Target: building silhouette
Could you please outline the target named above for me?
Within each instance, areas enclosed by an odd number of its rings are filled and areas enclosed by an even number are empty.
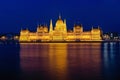
[[[22,41],[100,41],[102,40],[101,33],[102,35],[102,30],[98,27],[99,28],[95,28],[91,27],[93,28],[89,31],[85,31],[83,30],[83,26],[81,25],[74,25],[73,30],[68,30],[67,27],[66,20],[63,21],[61,18],[61,16],[58,17],[60,18],[56,21],[55,28],[53,25],[52,20],[50,20],[50,25],[48,30],[48,28],[45,24],[44,26],[38,25],[37,28],[36,32],[30,32],[28,29],[22,30],[21,29],[20,36],[19,40]]]

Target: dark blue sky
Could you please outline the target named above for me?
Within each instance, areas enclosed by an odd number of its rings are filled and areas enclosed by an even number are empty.
[[[83,24],[84,29],[90,30],[92,26],[98,26],[98,25],[102,28],[104,32],[110,31],[114,31],[119,32],[120,26],[120,0],[0,0],[0,33],[3,32],[19,32],[21,28],[29,28],[31,31],[32,29],[34,30],[36,29],[37,23],[44,24],[48,24],[49,26],[50,19],[53,19],[54,25],[55,23],[55,22],[58,18],[59,13],[61,14],[63,19],[65,18],[67,21],[67,25],[70,30],[76,22],[77,23]]]

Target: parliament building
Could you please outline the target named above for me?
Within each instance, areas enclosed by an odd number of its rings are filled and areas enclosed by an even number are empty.
[[[89,31],[85,31],[83,30],[83,26],[81,25],[74,25],[73,30],[68,30],[67,27],[66,20],[63,21],[61,18],[61,16],[58,17],[60,18],[56,21],[55,28],[53,25],[52,20],[50,20],[50,24],[49,28],[46,26],[44,26],[38,25],[36,32],[32,32],[27,29],[23,30],[21,30],[20,35],[19,41],[29,41],[27,42],[34,41],[100,41],[102,40],[101,33],[102,35],[102,30],[98,27],[99,28],[95,28],[91,27],[93,28]]]

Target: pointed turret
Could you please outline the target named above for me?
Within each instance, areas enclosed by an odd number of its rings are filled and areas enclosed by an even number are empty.
[[[81,26],[82,27],[83,27],[82,23]]]
[[[37,23],[37,27],[41,26],[40,25],[38,21]]]
[[[93,31],[93,27],[92,25],[92,29]]]
[[[98,26],[98,29],[100,29],[100,26]]]
[[[23,30],[21,26],[21,32]]]
[[[64,23],[65,27],[64,25],[64,31],[67,32],[67,30],[66,19],[64,19]]]
[[[64,19],[64,24],[66,24],[66,19]]]
[[[25,29],[28,30],[28,28]]]
[[[50,28],[49,33],[52,33],[53,32],[53,28],[52,19],[50,21]]]

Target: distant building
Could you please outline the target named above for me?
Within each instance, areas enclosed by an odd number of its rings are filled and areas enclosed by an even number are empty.
[[[55,27],[53,27],[53,24],[51,19],[50,21],[50,25],[49,30],[47,26],[42,26],[38,25],[37,30],[36,32],[31,32],[27,29],[25,30],[21,30],[20,35],[20,36],[19,40],[22,41],[77,41],[75,40],[84,41],[100,41],[102,40],[101,35],[102,33],[100,32],[102,32],[100,28],[98,27],[99,28],[95,28],[91,27],[93,28],[89,31],[85,31],[83,30],[83,26],[81,25],[75,25],[73,28],[73,30],[67,30],[67,27],[66,20],[63,21],[61,18],[61,16],[59,16],[59,18],[56,22]]]
[[[109,33],[104,33],[103,35],[103,39],[106,40],[119,40],[119,34],[115,32],[107,32]]]
[[[3,33],[5,34],[0,34],[0,40],[19,40],[19,33]]]
[[[102,38],[103,36],[103,40],[110,40],[110,35],[108,33],[104,33],[106,34],[103,34]]]

